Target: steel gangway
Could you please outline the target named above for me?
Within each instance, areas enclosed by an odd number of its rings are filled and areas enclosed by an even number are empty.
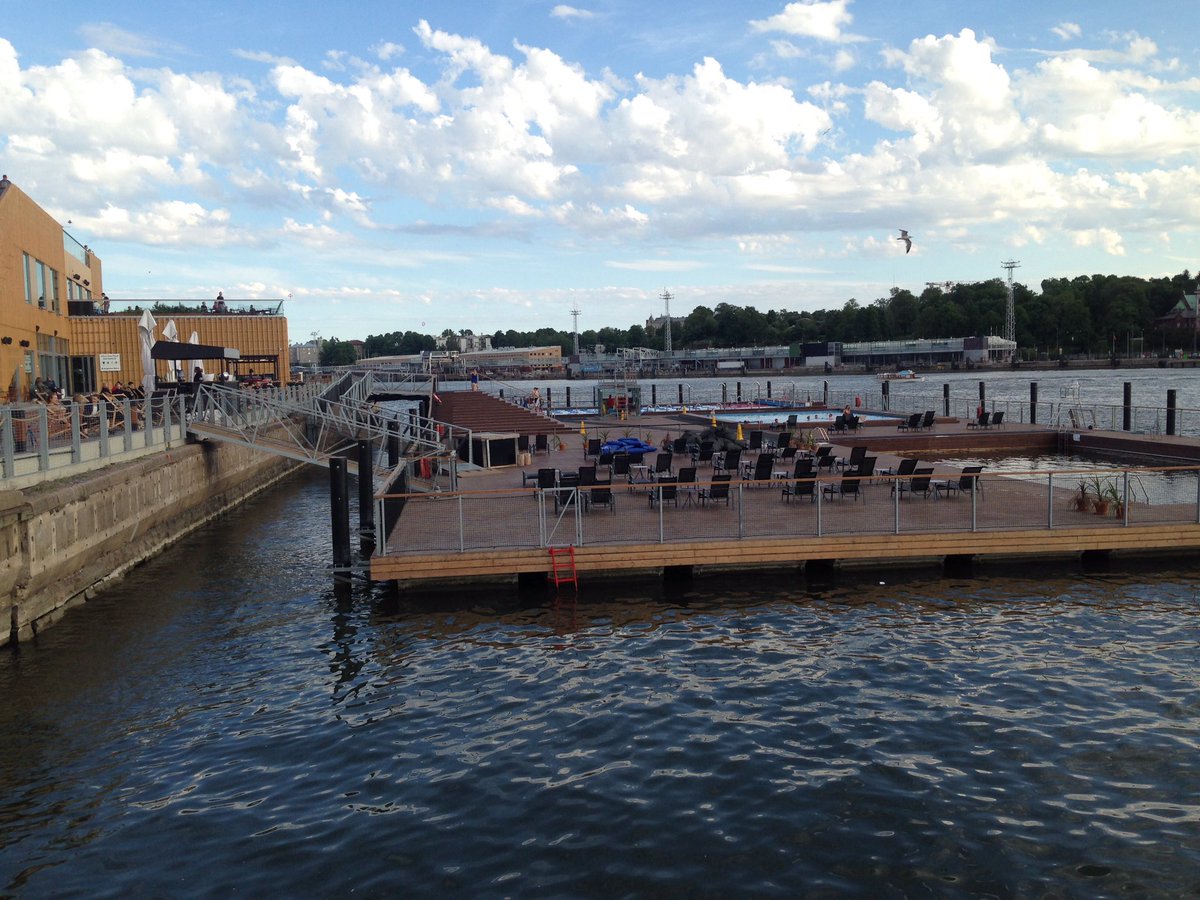
[[[197,384],[188,420],[188,431],[196,437],[231,442],[300,461],[328,467],[330,457],[349,457],[351,466],[356,466],[351,451],[359,440],[371,441],[376,448],[385,447],[389,437],[399,439],[400,448],[396,465],[409,465],[423,458],[435,458],[445,453],[435,423],[424,420],[405,421],[398,411],[384,409],[369,399],[378,390],[376,374],[348,372],[320,392],[283,389],[248,390],[221,383]],[[376,452],[374,456],[377,477],[388,478],[394,466],[388,464],[388,455]]]

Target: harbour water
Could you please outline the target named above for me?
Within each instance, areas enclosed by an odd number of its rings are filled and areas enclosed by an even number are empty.
[[[845,572],[828,583],[809,583],[793,572],[711,577],[669,590],[656,581],[584,581],[576,603],[493,590],[401,597],[363,586],[338,595],[330,584],[326,482],[301,474],[184,540],[29,643],[0,654],[0,896],[755,896],[1177,896],[1200,891],[1200,692],[1195,634],[1200,620],[1200,569],[1185,560],[1118,563],[1110,573],[1086,573],[1074,564],[989,566],[977,577],[944,577],[937,570]]]

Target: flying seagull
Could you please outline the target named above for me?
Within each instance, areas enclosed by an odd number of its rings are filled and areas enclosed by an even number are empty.
[[[907,230],[900,229],[900,236],[896,239],[904,242],[906,246],[906,254],[910,252],[912,244],[912,241]]]

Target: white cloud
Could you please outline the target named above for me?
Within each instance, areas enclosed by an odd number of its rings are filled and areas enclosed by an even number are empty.
[[[578,8],[563,4],[560,4],[553,7],[550,13],[551,17],[567,20],[574,19],[578,19],[585,20],[594,18],[595,14],[588,10]]]
[[[140,34],[123,29],[109,22],[82,23],[78,29],[79,35],[92,46],[117,56],[156,57],[190,52],[185,46],[172,41]]]
[[[1109,228],[1096,228],[1076,231],[1072,236],[1073,243],[1078,247],[1087,247],[1098,246],[1110,255],[1119,256],[1124,256],[1126,252],[1119,233]]]
[[[779,32],[833,42],[840,42],[861,39],[842,30],[854,21],[848,10],[850,0],[799,0],[787,4],[782,12],[763,20],[751,20],[750,25],[753,30],[760,32]]]
[[[647,272],[679,272],[692,271],[703,268],[707,265],[701,261],[688,260],[644,259],[631,261],[608,261],[606,265],[613,268]]]
[[[1082,34],[1081,26],[1076,23],[1064,21],[1051,28],[1051,31],[1063,40],[1068,40],[1072,38],[1079,38]]]

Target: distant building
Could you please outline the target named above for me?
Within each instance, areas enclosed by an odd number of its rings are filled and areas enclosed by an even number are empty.
[[[1156,319],[1155,324],[1159,327],[1184,329],[1195,332],[1200,321],[1198,317],[1198,303],[1200,303],[1200,294],[1183,294],[1174,307],[1163,316]]]
[[[664,315],[648,318],[645,323],[646,330],[662,330],[665,326],[668,317]],[[687,317],[671,316],[672,330],[682,327]]]
[[[320,344],[316,339],[302,344],[295,344],[290,346],[289,351],[290,362],[293,367],[315,367],[319,365],[320,359]]]
[[[457,349],[461,352],[472,352],[492,349],[492,339],[490,335],[462,334],[458,335],[440,335],[435,337],[435,348],[443,350],[447,349],[452,341],[457,342]]]

